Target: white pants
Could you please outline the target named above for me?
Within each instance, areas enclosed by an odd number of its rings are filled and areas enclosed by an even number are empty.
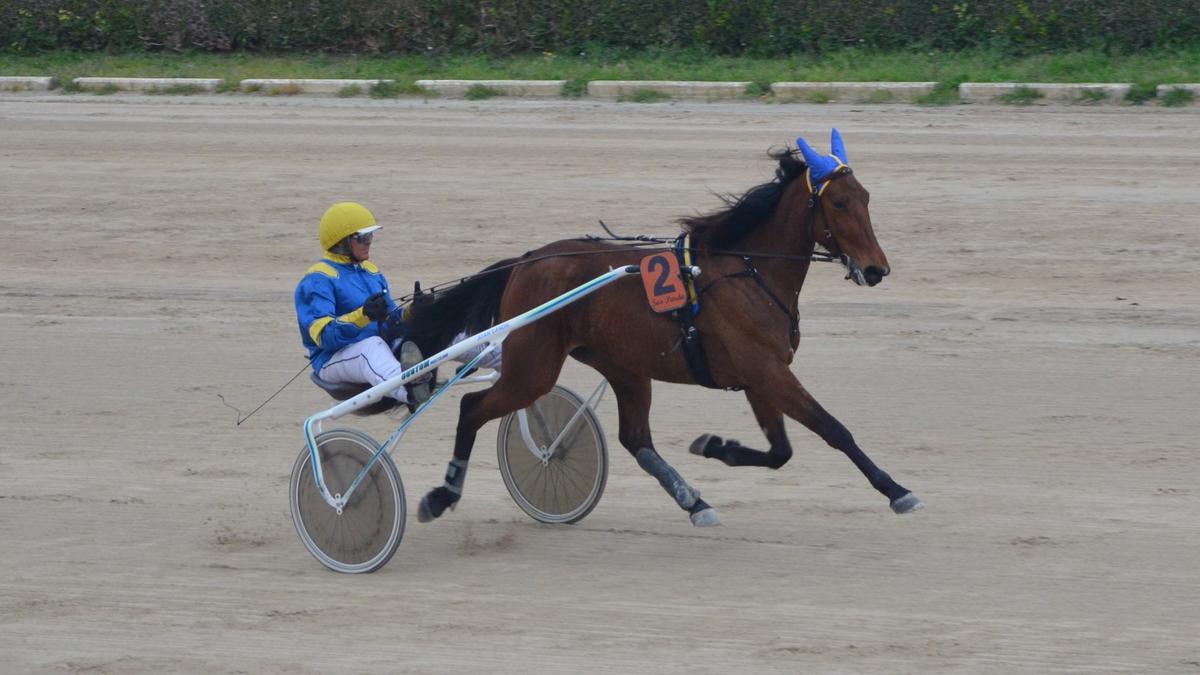
[[[374,386],[402,373],[404,369],[382,338],[374,336],[343,348],[333,354],[329,361],[323,366],[318,375],[322,380],[335,383],[366,383]],[[498,347],[480,363],[480,367],[498,370],[501,362],[501,347]],[[482,346],[454,359],[465,364],[482,351]],[[402,385],[390,395],[400,402],[407,402],[407,392]],[[454,338],[453,345],[468,337],[464,332]]]
[[[385,342],[380,337],[374,336],[343,348],[333,354],[329,361],[322,367],[318,375],[322,380],[335,383],[366,383],[374,386],[401,373],[403,369],[401,365]],[[401,402],[407,402],[407,393],[404,387],[400,386],[390,396]]]

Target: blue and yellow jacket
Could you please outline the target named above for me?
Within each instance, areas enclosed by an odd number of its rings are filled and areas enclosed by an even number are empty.
[[[379,334],[379,327],[362,313],[362,305],[367,298],[375,293],[388,290],[388,282],[378,267],[368,260],[356,265],[348,257],[327,252],[325,259],[311,266],[297,285],[294,297],[300,333],[312,363],[313,372],[319,372],[333,353],[346,346]],[[389,295],[388,300],[389,310],[395,310],[396,306]]]

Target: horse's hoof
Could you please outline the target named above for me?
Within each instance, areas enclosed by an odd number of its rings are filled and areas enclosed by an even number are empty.
[[[431,509],[429,503],[429,495],[426,495],[420,502],[418,510],[418,521],[422,523],[430,522],[436,518]]]
[[[721,524],[720,520],[714,508],[710,507],[690,514],[690,520],[695,527],[706,527],[717,526]]]
[[[892,501],[891,507],[895,514],[903,514],[912,512],[924,508],[925,504],[914,494],[910,492],[903,496]]]
[[[457,503],[458,497],[449,492],[444,486],[430,491],[420,502],[417,516],[419,522],[424,523],[430,522],[439,517],[448,509],[453,510]]]
[[[706,456],[705,451],[711,447],[719,447],[724,444],[720,437],[710,433],[705,433],[695,439],[689,447],[689,453],[701,456]]]

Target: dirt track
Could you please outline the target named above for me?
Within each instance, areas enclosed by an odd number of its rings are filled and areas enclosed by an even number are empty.
[[[0,402],[0,571],[0,669],[15,672],[313,671],[458,672],[1200,672],[1200,415],[1200,124],[1195,112],[1152,109],[550,103],[5,96],[0,97]],[[351,578],[326,571],[302,547],[287,512],[287,475],[303,443],[299,423],[328,400],[302,379],[241,428],[218,394],[248,412],[304,365],[290,302],[296,278],[319,255],[314,224],[331,200],[364,200],[386,226],[373,253],[396,287],[446,280],[553,239],[595,232],[598,217],[625,233],[671,234],[673,217],[718,206],[712,192],[740,192],[771,177],[765,151],[801,134],[825,148],[830,125],[840,126],[895,273],[876,289],[854,288],[834,267],[815,267],[801,300],[803,340],[794,370],[876,461],[929,504],[922,512],[898,518],[845,458],[795,423],[788,423],[797,456],[781,471],[733,468],[686,454],[687,442],[704,430],[763,445],[744,397],[682,386],[656,387],[656,445],[720,512],[724,526],[700,531],[616,443],[615,402],[601,404],[614,464],[603,502],[582,524],[560,528],[534,524],[509,500],[495,466],[494,423],[482,430],[461,506],[437,523],[410,525],[397,556],[379,573]],[[419,496],[442,479],[457,407],[452,401],[419,423],[396,455],[413,513]],[[589,390],[595,374],[571,365],[564,382]],[[347,420],[383,438],[390,420]]]

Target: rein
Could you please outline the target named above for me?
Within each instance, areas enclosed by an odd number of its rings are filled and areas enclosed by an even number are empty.
[[[782,304],[767,287],[750,261],[751,258],[836,263],[850,266],[846,257],[841,251],[820,205],[819,197],[834,179],[850,174],[852,170],[838,160],[841,168],[814,188],[811,179],[811,168],[806,170],[805,177],[810,193],[808,208],[810,213],[809,224],[809,237],[814,243],[828,249],[824,244],[819,244],[816,235],[816,214],[820,212],[826,241],[832,243],[837,252],[814,252],[808,255],[798,255],[763,252],[713,249],[705,251],[708,255],[735,256],[743,258],[747,265],[747,270],[730,276],[750,276],[766,290],[775,304],[783,309]],[[440,283],[430,287],[424,292],[433,292],[483,276],[515,268],[519,266],[553,258],[607,254],[611,251],[578,251],[573,252],[550,254],[527,259],[523,258],[510,264]],[[630,248],[652,247],[656,246],[669,247],[676,239],[644,235],[618,236],[600,219],[599,224],[608,236],[585,235],[577,240],[629,242],[624,245]],[[399,303],[412,300],[418,293],[411,293],[394,299]],[[699,249],[689,247],[690,252],[699,253]],[[703,287],[708,288],[719,279]]]
[[[555,258],[607,254],[612,251],[584,251],[557,253],[519,260],[510,264],[439,283],[422,292],[433,292],[483,276],[511,269],[543,260]],[[841,262],[840,258],[829,253],[818,252],[805,256],[799,255],[727,250],[706,250],[707,254],[714,255],[761,258],[834,263]],[[631,249],[655,247],[668,247],[673,239],[654,237],[643,235],[632,237],[615,236],[603,237],[587,235],[576,239],[582,241],[628,241],[627,247]],[[398,303],[409,301],[417,294],[411,293],[393,299]],[[689,248],[694,252],[701,252],[696,248]]]
[[[797,261],[824,262],[841,262],[839,257],[827,252],[815,252],[807,256],[775,253],[715,249],[705,251],[710,255],[715,255],[777,259]],[[672,244],[678,239],[674,238],[652,237],[644,235],[628,236],[619,236],[614,234],[601,219],[598,224],[610,235],[606,237],[599,237],[592,235],[587,235],[583,239],[591,241],[617,241],[646,242],[658,244],[665,246]],[[699,248],[688,248],[693,252],[700,252]],[[810,233],[810,237],[816,244],[816,238]],[[809,208],[815,206],[810,199]],[[829,232],[827,225],[825,230]],[[832,240],[832,234],[828,237]],[[642,244],[632,244],[637,246]]]

